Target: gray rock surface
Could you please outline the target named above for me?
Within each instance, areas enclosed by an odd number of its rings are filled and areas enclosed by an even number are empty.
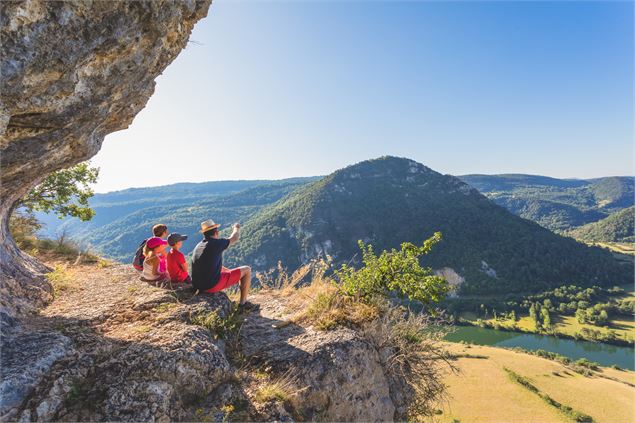
[[[41,331],[26,333],[21,333],[17,336],[1,336],[0,341],[2,345],[2,353],[0,357],[0,419],[4,420],[14,417],[14,413],[27,396],[50,371],[56,361],[72,352],[71,340],[60,333]]]
[[[49,173],[88,159],[99,151],[105,135],[128,127],[137,113],[143,108],[154,90],[155,80],[185,46],[195,23],[207,14],[211,0],[95,1],[69,0],[65,1],[25,0],[0,2],[0,166],[2,170],[0,192],[0,313],[15,315],[31,312],[52,300],[50,286],[43,278],[35,276],[48,270],[17,249],[8,232],[8,218],[17,201]]]
[[[292,324],[277,329],[272,326],[286,321],[284,300],[262,293],[251,300],[261,305],[261,310],[248,316],[241,331],[241,343],[245,356],[262,367],[268,368],[276,374],[290,380],[298,392],[294,405],[296,410],[307,420],[344,421],[361,421],[365,422],[392,421],[395,411],[390,395],[388,381],[383,371],[378,353],[374,347],[353,330],[342,328],[330,331],[318,331],[311,327],[302,327]]]

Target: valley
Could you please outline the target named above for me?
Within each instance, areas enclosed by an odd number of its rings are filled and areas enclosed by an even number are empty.
[[[458,178],[473,186],[493,201],[521,217],[534,221],[547,228],[560,233],[606,218],[615,213],[633,206],[634,190],[634,177],[609,177],[585,180],[579,179],[559,179],[534,175],[512,174],[500,175],[463,175]]]
[[[632,178],[602,178],[594,181],[566,180],[524,175],[470,175],[457,178],[439,173],[408,159],[388,157],[362,162],[324,177],[286,179],[278,181],[228,181],[134,189],[97,195],[90,201],[98,215],[88,224],[70,218],[60,221],[51,215],[39,216],[46,224],[45,235],[54,238],[60,231],[84,248],[120,262],[128,262],[140,240],[148,236],[151,225],[162,221],[172,230],[191,235],[182,248],[188,254],[199,240],[198,223],[211,216],[226,229],[235,221],[243,221],[243,236],[237,247],[227,251],[227,264],[248,263],[260,272],[277,267],[279,262],[290,272],[311,258],[329,258],[336,269],[340,263],[359,260],[358,239],[372,244],[377,250],[394,248],[404,241],[419,242],[438,229],[444,238],[423,264],[455,275],[457,295],[443,304],[461,325],[466,337],[457,340],[472,341],[470,331],[492,331],[494,338],[516,339],[525,337],[520,346],[567,354],[553,346],[571,343],[570,356],[586,354],[589,344],[602,349],[630,348],[635,338],[632,304],[632,259],[627,218],[634,208],[625,201],[632,192]],[[585,244],[549,231],[541,225],[574,233],[573,225],[583,225],[595,219]],[[573,283],[579,287],[563,306],[550,292]],[[535,303],[548,309],[548,324],[537,325],[528,308]],[[599,325],[576,318],[578,308],[596,317],[606,309],[608,322]],[[515,208],[510,198],[530,204],[534,201],[549,201],[550,208],[529,208],[538,214],[526,214],[527,207]],[[625,242],[589,241],[607,233],[618,233]],[[560,212],[568,207],[575,207],[580,221]],[[619,284],[624,291],[612,296],[607,291]],[[601,219],[616,209],[619,216],[606,218],[607,226]],[[566,215],[555,227],[548,222]],[[536,224],[512,214],[535,219]],[[603,364],[618,364],[608,357]]]
[[[633,163],[633,1],[254,1],[208,0],[164,1],[12,0],[0,4],[0,422],[204,422],[635,423],[635,179]]]

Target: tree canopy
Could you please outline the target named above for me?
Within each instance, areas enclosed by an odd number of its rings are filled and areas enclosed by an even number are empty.
[[[49,175],[37,186],[28,193],[21,202],[19,206],[28,212],[39,211],[47,213],[54,212],[61,218],[69,216],[78,218],[83,221],[88,221],[94,216],[95,212],[89,205],[88,200],[95,194],[90,185],[97,182],[100,168],[92,167],[87,161],[68,168],[54,172]]]

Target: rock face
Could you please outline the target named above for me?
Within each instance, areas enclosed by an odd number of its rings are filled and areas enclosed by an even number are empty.
[[[98,153],[105,135],[128,127],[137,113],[143,108],[154,90],[154,80],[172,61],[185,46],[194,24],[207,14],[211,0],[97,1],[60,1],[27,0],[0,2],[0,150],[0,166],[2,170],[0,189],[0,268],[2,312],[5,318],[33,310],[50,300],[50,288],[44,280],[33,277],[47,269],[17,249],[8,232],[8,218],[17,201],[50,172],[84,161]]]
[[[3,353],[0,359],[0,363],[2,370],[2,380],[0,384],[0,416],[11,415],[11,411],[16,409],[20,406],[24,399],[35,387],[57,360],[65,356],[70,348],[70,338],[58,333],[45,331],[38,331],[30,333],[22,334],[18,337],[3,338],[10,341],[3,344]]]
[[[259,313],[248,316],[241,331],[241,342],[243,354],[253,362],[279,375],[284,375],[298,392],[294,407],[304,420],[379,422],[394,420],[395,411],[388,379],[384,373],[378,352],[373,346],[355,331],[343,328],[327,332],[291,324],[278,329],[273,327],[285,321],[284,300],[265,294],[255,296],[250,300],[260,304],[261,308]]]

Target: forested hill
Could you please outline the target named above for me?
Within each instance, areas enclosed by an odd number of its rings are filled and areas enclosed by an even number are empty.
[[[437,230],[443,232],[443,240],[426,259],[426,264],[436,268],[450,268],[466,281],[463,292],[505,292],[538,290],[570,283],[582,285],[604,284],[613,285],[627,282],[631,271],[617,265],[610,253],[597,248],[590,248],[572,239],[559,236],[530,221],[518,217],[492,202],[456,177],[440,174],[412,160],[390,157],[385,157],[350,166],[313,183],[303,186],[275,204],[264,208],[245,223],[241,241],[230,253],[229,263],[248,263],[259,269],[274,268],[279,260],[292,270],[313,257],[331,255],[337,264],[358,258],[357,239],[371,242],[377,250],[397,247],[404,241],[421,242]]]
[[[634,205],[634,177],[609,177],[585,180],[571,179],[559,179],[541,176],[517,174],[503,174],[501,175],[469,175],[459,176],[460,179],[474,187],[498,204],[520,216],[534,221],[545,227],[555,231],[566,231],[576,227],[603,219],[613,213]]]
[[[576,239],[591,242],[635,242],[635,207],[630,207],[613,214],[608,217],[597,222],[591,223],[575,229],[568,233]]]
[[[244,221],[261,208],[278,200],[298,186],[314,180],[317,178],[293,178],[275,181],[269,180],[245,181],[222,181],[197,184],[177,184],[160,187],[140,188],[95,195],[89,202],[96,212],[95,217],[89,222],[82,222],[75,218],[60,220],[54,215],[39,214],[38,218],[45,223],[44,235],[54,238],[64,231],[83,247],[92,246],[93,250],[105,256],[125,262],[129,262],[140,241],[150,236],[152,226],[157,223],[166,223],[171,231],[176,231],[191,236],[184,244],[184,250],[187,254],[198,241],[198,232],[201,221],[211,218],[227,227],[235,221]]]

